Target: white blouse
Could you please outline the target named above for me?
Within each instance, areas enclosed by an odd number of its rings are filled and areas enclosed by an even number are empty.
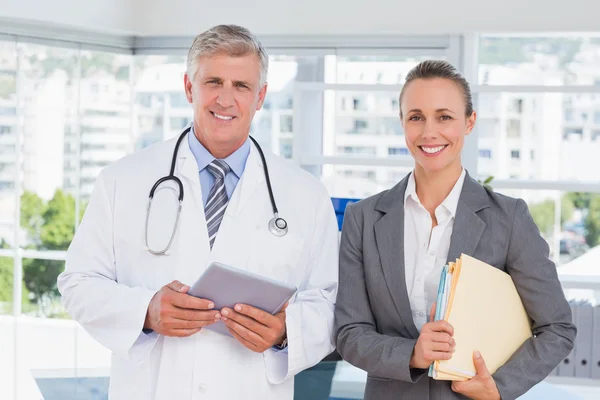
[[[466,173],[464,169],[447,198],[434,210],[438,225],[432,229],[432,219],[429,213],[421,203],[417,195],[414,174],[414,170],[410,175],[405,194],[404,212],[404,249],[406,285],[409,297],[414,323],[419,331],[428,320],[431,308],[436,299],[441,271],[447,261],[451,238],[456,212]]]

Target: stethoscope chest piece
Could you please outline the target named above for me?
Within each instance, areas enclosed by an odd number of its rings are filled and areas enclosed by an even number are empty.
[[[269,231],[274,235],[278,237],[281,237],[286,235],[288,231],[288,225],[284,218],[280,218],[277,214],[269,221],[268,225]]]

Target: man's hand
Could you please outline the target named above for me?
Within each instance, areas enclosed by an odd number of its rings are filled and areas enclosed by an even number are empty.
[[[461,382],[456,381],[452,383],[452,390],[463,395],[475,400],[500,400],[501,397],[494,380],[487,368],[484,360],[480,353],[476,351],[473,356],[473,360],[477,374],[469,380]]]
[[[452,337],[454,333],[453,328],[448,322],[441,320],[434,322],[435,302],[430,313],[430,322],[423,325],[412,355],[409,365],[412,368],[426,369],[436,360],[449,360],[454,352],[455,342]]]
[[[286,313],[287,303],[279,313],[272,315],[259,309],[243,304],[239,304],[235,306],[235,310],[228,308],[221,310],[221,317],[232,335],[247,348],[255,352],[261,353],[273,346],[282,342],[286,334]]]
[[[160,334],[167,336],[185,337],[190,336],[200,331],[202,327],[207,326],[219,320],[218,311],[211,309],[215,306],[211,301],[194,297],[187,294],[190,287],[177,281],[174,281],[169,284],[162,287],[154,296],[149,304],[144,325],[144,329],[150,329]]]

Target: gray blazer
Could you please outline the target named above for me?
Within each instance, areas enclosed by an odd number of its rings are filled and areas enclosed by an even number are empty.
[[[335,313],[335,326],[337,349],[345,360],[368,373],[364,400],[435,399],[464,399],[465,397],[452,391],[450,383],[429,378],[426,370],[409,368],[409,361],[419,333],[414,325],[405,281],[404,248],[404,195],[408,180],[408,175],[393,188],[351,205],[346,209],[340,247],[339,289]],[[505,365],[498,369],[493,376],[503,400],[517,398],[546,377],[572,350],[576,333],[569,305],[565,298],[553,262],[549,260],[549,247],[541,236],[523,200],[511,198],[486,189],[467,174],[457,208],[448,259],[453,261],[463,253],[473,256],[510,274],[532,321],[534,337],[525,342]]]

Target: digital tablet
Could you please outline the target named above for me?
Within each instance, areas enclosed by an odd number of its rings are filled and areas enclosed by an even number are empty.
[[[215,305],[214,309],[219,310],[225,307],[233,308],[236,304],[246,304],[275,315],[295,293],[297,288],[282,282],[276,281],[266,277],[219,263],[214,261],[191,287],[187,294],[212,301]],[[208,329],[230,336],[229,331],[222,320],[203,328]]]

